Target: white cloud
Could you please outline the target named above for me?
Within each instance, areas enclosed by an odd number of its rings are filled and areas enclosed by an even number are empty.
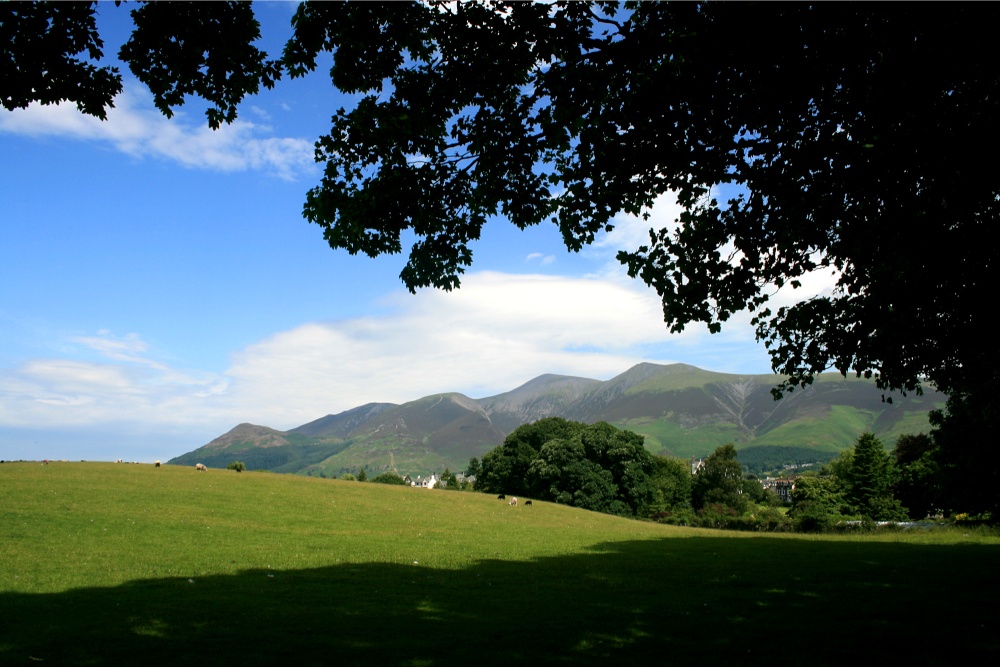
[[[633,251],[643,245],[649,245],[650,241],[649,230],[672,229],[676,228],[676,221],[682,210],[674,194],[668,192],[658,197],[650,208],[648,220],[625,214],[621,214],[615,217],[613,221],[614,228],[611,232],[602,234],[596,239],[593,247],[602,250],[622,250]]]
[[[313,142],[302,138],[282,138],[265,136],[271,131],[269,127],[240,119],[213,131],[204,124],[191,124],[183,113],[177,112],[172,120],[165,118],[152,105],[150,95],[134,84],[115,99],[115,108],[109,110],[106,122],[80,113],[73,104],[43,105],[34,102],[29,108],[0,113],[0,132],[32,136],[50,136],[110,143],[116,150],[138,158],[152,157],[174,161],[189,168],[228,172],[235,171],[258,170],[270,172],[282,179],[294,181],[301,173],[315,169],[313,157]]]
[[[260,118],[265,121],[271,120],[271,116],[269,112],[264,109],[260,107],[255,105],[251,105],[250,108],[251,112],[252,112]]]
[[[480,397],[512,389],[540,374],[550,372],[605,378],[623,371],[643,358],[631,348],[667,339],[656,300],[643,291],[601,280],[481,273],[465,277],[462,289],[449,293],[425,290],[414,296],[400,293],[385,299],[392,316],[323,323],[310,323],[273,336],[238,353],[228,373],[239,404],[255,404],[266,410],[272,391],[289,398],[275,418],[289,426],[372,401],[402,402],[433,393],[456,390]]]
[[[543,266],[549,265],[555,262],[555,259],[554,255],[548,255],[537,252],[532,252],[525,259],[526,262],[536,262]]]
[[[137,334],[131,333],[117,340],[108,330],[100,330],[97,336],[71,338],[71,342],[80,344],[112,360],[149,365],[149,366],[158,370],[166,370],[166,366],[140,356],[147,351],[148,346]]]
[[[388,295],[378,307],[389,315],[305,324],[271,336],[234,353],[224,374],[174,368],[151,355],[147,344],[136,334],[117,337],[107,331],[71,340],[100,356],[95,361],[72,358],[30,360],[0,375],[0,426],[9,428],[86,427],[129,424],[200,430],[205,441],[246,420],[283,429],[376,400],[400,403],[443,391],[460,391],[479,398],[509,390],[545,372],[607,379],[646,359],[666,363],[677,359],[647,353],[664,345],[695,346],[706,337],[702,331],[670,336],[661,322],[660,305],[654,294],[633,283],[606,280],[475,272],[464,279],[462,289],[453,292],[423,291],[415,296],[401,292]]]

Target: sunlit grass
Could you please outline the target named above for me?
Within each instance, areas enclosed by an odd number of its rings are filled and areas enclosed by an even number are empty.
[[[516,508],[484,495],[223,470],[198,472],[188,467],[90,463],[55,463],[45,466],[38,464],[5,464],[0,467],[3,501],[3,575],[13,574],[17,579],[0,581],[0,589],[50,593],[78,585],[112,585],[139,578],[233,573],[252,568],[286,569],[320,567],[339,563],[418,563],[425,567],[463,568],[483,559],[517,560],[576,552],[599,539],[652,539],[678,530],[544,504]]]
[[[268,474],[124,464],[0,464],[0,664],[28,663],[29,657],[55,664],[123,664],[142,654],[142,664],[361,664],[442,665],[459,661],[474,664],[598,664],[615,658],[628,664],[701,663],[773,663],[773,650],[808,652],[812,664],[845,664],[865,650],[866,663],[954,664],[995,662],[1000,655],[997,606],[999,538],[992,532],[954,530],[836,536],[760,535],[677,528],[621,519],[544,503],[514,508],[490,496]],[[935,628],[913,641],[917,628]]]

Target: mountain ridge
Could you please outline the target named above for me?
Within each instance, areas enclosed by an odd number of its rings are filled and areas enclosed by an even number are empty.
[[[927,429],[927,412],[943,404],[945,397],[930,389],[922,396],[909,396],[886,404],[873,382],[828,373],[818,376],[816,382],[774,401],[769,391],[781,380],[780,376],[716,373],[685,364],[661,365],[643,362],[606,381],[555,374],[543,374],[509,391],[476,400],[458,392],[438,393],[401,404],[370,403],[336,414],[330,414],[284,432],[243,422],[205,445],[174,459],[170,463],[222,466],[235,459],[244,460],[250,468],[332,476],[364,468],[373,471],[389,470],[414,475],[464,469],[470,457],[480,457],[520,425],[553,416],[590,423],[602,420],[644,435],[649,451],[682,457],[704,456],[718,446],[732,441],[740,448],[756,446],[803,447],[832,453],[850,446],[863,430],[871,430],[884,440]]]

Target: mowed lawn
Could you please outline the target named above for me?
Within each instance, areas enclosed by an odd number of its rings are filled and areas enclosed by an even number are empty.
[[[490,496],[258,473],[132,464],[60,463],[0,463],[0,665],[361,665],[691,664],[1000,664],[1000,538],[955,530],[852,537],[748,534],[665,527],[536,502],[514,508]]]

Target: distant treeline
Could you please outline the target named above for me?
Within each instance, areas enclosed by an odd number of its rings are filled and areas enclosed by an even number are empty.
[[[812,463],[819,464],[825,463],[837,457],[838,453],[822,451],[804,447],[770,446],[754,446],[738,450],[737,457],[739,462],[746,472],[756,475],[782,470],[785,466],[808,464]]]

